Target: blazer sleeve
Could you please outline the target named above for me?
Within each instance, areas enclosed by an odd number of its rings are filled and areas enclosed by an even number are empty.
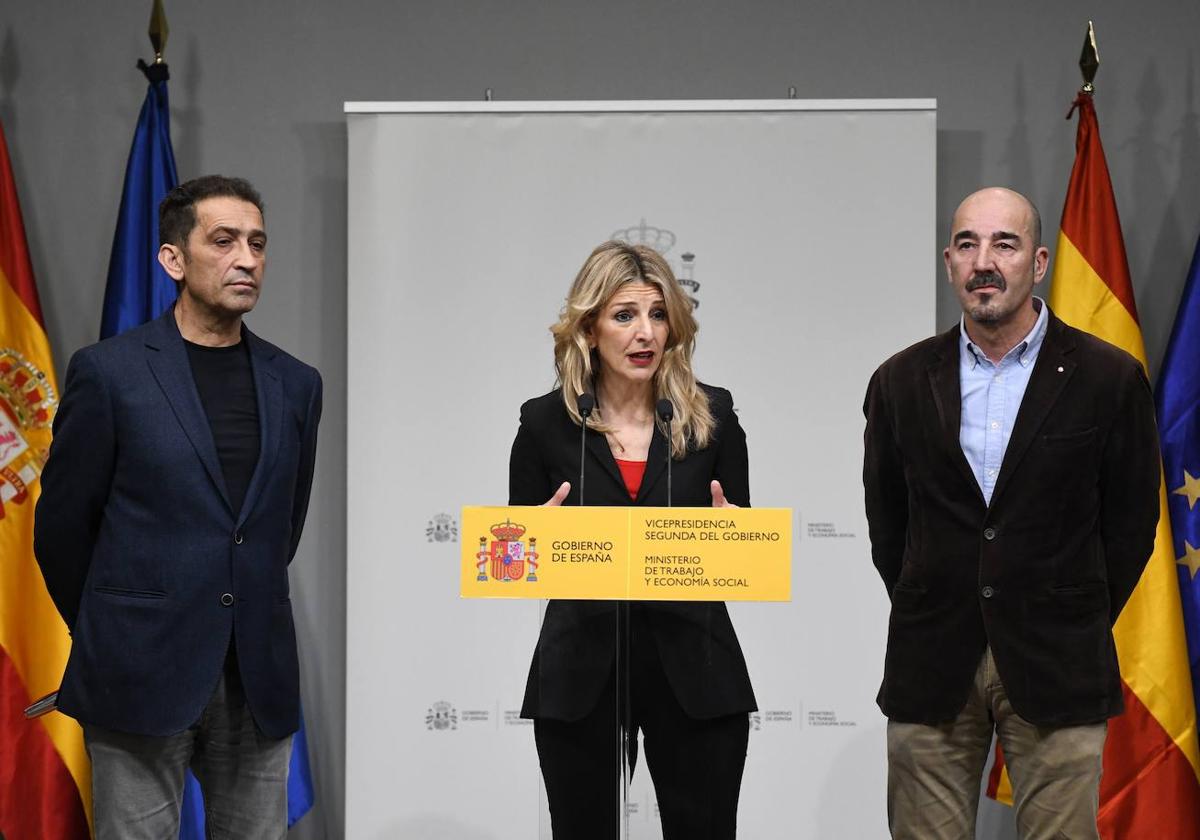
[[[291,537],[288,557],[289,563],[294,558],[301,536],[310,498],[315,465],[318,430],[323,404],[323,383],[319,372],[313,369],[313,381],[306,413],[300,457],[298,465],[291,521]]]
[[[717,389],[715,398],[710,401],[717,424],[717,446],[714,478],[720,481],[727,500],[741,507],[750,507],[747,437],[734,410],[732,395],[727,391]]]
[[[34,531],[34,551],[50,596],[69,629],[74,628],[95,542],[113,479],[117,445],[112,404],[103,373],[93,355],[86,349],[75,353],[68,365],[62,398],[53,423],[53,437],[48,459],[41,477],[41,493],[36,508]]]
[[[539,441],[544,438],[547,431],[537,417],[534,407],[535,400],[522,405],[518,430],[511,449],[509,469],[509,505],[540,505],[546,502],[557,488],[550,488],[550,480]]]
[[[1101,510],[1100,528],[1107,571],[1111,619],[1114,623],[1137,584],[1153,550],[1160,509],[1161,458],[1151,389],[1141,364],[1133,362],[1135,370],[1123,392],[1120,408],[1105,442],[1100,471]]]
[[[891,420],[885,372],[881,367],[873,376],[868,386],[864,406],[865,417],[863,478],[867,519],[873,561],[890,595],[900,575],[908,525],[908,494],[902,458]]]

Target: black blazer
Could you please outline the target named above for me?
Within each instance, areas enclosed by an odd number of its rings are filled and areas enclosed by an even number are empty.
[[[78,720],[118,731],[159,736],[180,732],[195,722],[211,696],[233,637],[246,696],[255,721],[266,737],[281,738],[299,728],[298,666],[287,570],[298,544],[309,501],[322,392],[319,373],[243,328],[250,355],[260,423],[260,455],[240,512],[231,509],[212,435],[171,309],[161,318],[76,352],[69,365],[35,518],[35,553],[51,596],[72,634],[72,646],[58,698],[59,709]]]
[[[742,652],[724,603],[652,602],[637,605],[650,629],[667,679],[684,711],[693,719],[704,719],[755,710],[756,705]],[[570,721],[581,719],[595,707],[614,665],[616,608],[615,602],[557,600],[549,603],[531,666],[521,716]],[[565,410],[559,389],[522,405],[521,421],[511,454],[509,504],[542,505],[565,480],[573,486],[563,505],[578,504],[580,429]],[[749,506],[748,466],[745,436],[734,412],[731,394],[725,390],[704,385],[717,425],[713,441],[703,450],[692,451],[672,465],[672,503],[677,506],[711,507],[710,481],[718,478],[730,502]],[[666,438],[656,427],[637,501],[631,501],[605,436],[590,429],[586,432],[585,503],[602,506],[666,506]],[[633,638],[632,644],[652,642]]]
[[[960,447],[959,326],[901,352],[878,368],[867,390],[864,477],[872,555],[892,602],[884,675],[877,702],[890,719],[931,724],[952,720],[963,707],[984,646],[991,646],[1001,681],[1016,712],[1036,725],[1057,726],[1100,722],[1123,711],[1122,692],[1111,627],[1137,583],[1152,550],[1159,509],[1160,457],[1150,388],[1141,364],[1126,353],[1049,315],[1047,332],[1018,414],[989,507]]]

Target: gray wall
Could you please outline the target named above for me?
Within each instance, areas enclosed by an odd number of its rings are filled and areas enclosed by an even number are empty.
[[[1157,371],[1200,222],[1200,128],[1197,124],[1197,47],[1200,7],[1194,0],[1055,2],[958,0],[724,3],[706,0],[676,2],[487,0],[205,1],[168,3],[174,144],[181,178],[214,171],[247,175],[267,197],[271,250],[265,297],[250,321],[255,329],[325,372],[326,404],[316,487],[306,535],[293,568],[293,596],[304,653],[303,688],[320,804],[292,835],[329,839],[342,836],[344,670],[346,145],[342,101],[476,99],[490,86],[498,99],[779,98],[794,84],[800,97],[936,97],[939,103],[938,204],[943,221],[964,193],[989,182],[1010,185],[1033,197],[1054,232],[1073,155],[1074,124],[1062,120],[1080,82],[1076,64],[1088,14],[1097,22],[1101,59],[1097,103],[1153,372]],[[9,3],[0,22],[0,115],[7,130],[37,277],[60,373],[71,351],[95,339],[122,173],[145,82],[132,65],[149,51],[145,33],[150,1],[94,2]],[[888,254],[874,251],[872,232],[889,219],[863,218],[860,252],[845,255],[846,300],[887,307],[881,279],[890,270]],[[939,268],[939,242],[930,242],[930,283],[938,284],[938,325],[950,325],[958,315]],[[1007,812],[986,810],[988,837],[1010,837]]]

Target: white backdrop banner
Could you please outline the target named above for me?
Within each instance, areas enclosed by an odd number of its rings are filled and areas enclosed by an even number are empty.
[[[573,277],[594,246],[611,237],[652,245],[671,261],[701,325],[695,366],[701,380],[731,389],[749,442],[753,503],[796,509],[792,604],[730,605],[757,696],[739,814],[740,835],[753,840],[886,837],[884,720],[874,704],[884,650],[888,599],[870,561],[861,486],[862,400],[870,373],[886,357],[933,331],[935,298],[935,109],[932,100],[863,101],[347,104],[349,138],[347,836],[357,839],[531,840],[550,836],[531,726],[517,715],[539,624],[539,604],[458,599],[459,540],[457,513],[463,504],[505,504],[508,458],[521,403],[553,386],[551,325]],[[660,839],[649,773],[639,763],[630,800],[630,837]]]

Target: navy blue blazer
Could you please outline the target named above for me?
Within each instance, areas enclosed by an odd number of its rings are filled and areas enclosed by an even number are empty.
[[[233,640],[249,707],[261,732],[279,739],[297,730],[299,721],[298,662],[287,569],[299,541],[310,493],[322,396],[320,373],[243,328],[250,355],[260,420],[260,456],[240,512],[231,509],[211,431],[196,388],[182,337],[170,310],[159,319],[76,352],[69,364],[35,519],[35,552],[50,594],[72,633],[72,647],[58,697],[58,709],[80,721],[119,731],[149,735],[172,735],[195,723],[210,698]]]

